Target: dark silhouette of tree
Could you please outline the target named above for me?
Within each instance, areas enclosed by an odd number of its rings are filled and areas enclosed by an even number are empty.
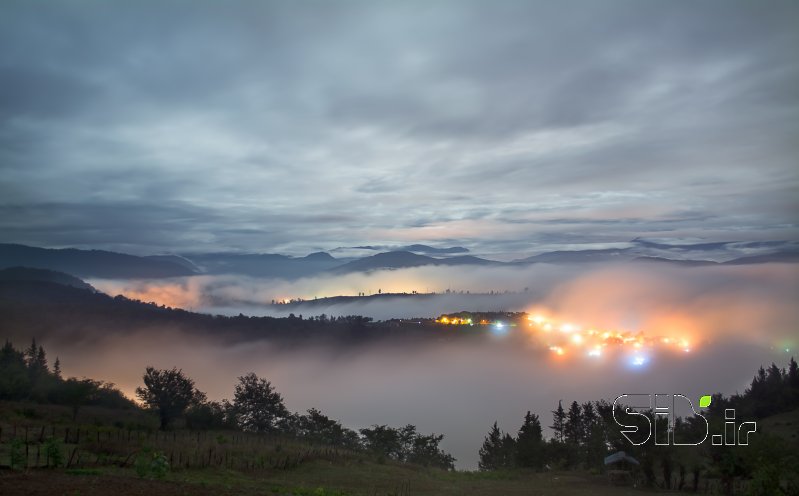
[[[0,352],[0,399],[11,400],[21,399],[26,397],[30,394],[31,382],[27,367],[25,356],[22,352],[16,350],[9,341],[6,341]]]
[[[501,463],[503,467],[508,468],[512,467],[516,465],[516,441],[510,434],[506,433],[502,436],[501,453]]]
[[[431,466],[448,470],[454,470],[454,463],[455,459],[449,454],[442,451],[439,446],[444,436],[442,435],[430,434],[432,435],[418,435],[413,438],[411,451],[408,454],[405,461],[427,467]]]
[[[583,434],[585,430],[583,424],[582,410],[579,404],[575,401],[573,401],[568,411],[564,429],[565,439],[568,444],[575,445],[580,445],[583,439]]]
[[[62,374],[61,370],[60,361],[59,357],[56,357],[53,368],[53,374],[57,379],[61,379],[62,378]]]
[[[562,406],[562,400],[560,400],[557,409],[552,411],[553,419],[553,424],[549,427],[554,431],[555,435],[555,442],[563,442],[565,438],[566,414]]]
[[[158,412],[161,430],[165,430],[173,420],[183,415],[189,406],[205,402],[205,394],[196,389],[193,380],[184,375],[182,371],[176,368],[160,370],[148,366],[143,377],[144,387],[136,388],[136,396],[146,405]]]
[[[502,467],[502,434],[498,426],[497,422],[495,422],[485,439],[479,451],[479,461],[478,466],[480,470],[495,470]]]
[[[315,408],[310,408],[305,415],[293,416],[295,426],[293,430],[296,436],[316,444],[328,445],[345,447],[351,449],[356,449],[360,448],[360,440],[356,432],[345,428],[337,421],[328,417]]]
[[[519,467],[540,468],[544,465],[544,446],[542,432],[542,428],[538,416],[528,411],[525,416],[523,423],[519,430],[516,440],[516,462]]]
[[[71,378],[63,382],[62,389],[62,395],[63,403],[71,407],[72,411],[72,421],[75,422],[80,408],[89,403],[93,395],[97,390],[97,384],[90,379],[83,379]]]
[[[192,404],[187,410],[185,414],[187,428],[196,430],[234,429],[236,426],[229,414],[230,404],[224,400],[221,402],[212,401]]]
[[[495,422],[485,439],[483,444],[479,452],[479,461],[478,465],[481,470],[493,470],[501,468],[508,468],[513,466],[515,458],[515,441],[511,435],[501,432],[498,427],[497,422]]]
[[[370,428],[359,429],[366,449],[380,456],[396,459],[402,458],[402,447],[399,432],[395,429],[389,426],[383,425],[374,425]]]
[[[280,420],[286,417],[289,413],[284,404],[281,394],[276,391],[269,381],[258,377],[254,372],[238,378],[239,382],[235,386],[232,412],[239,427],[244,430],[258,432],[267,432],[276,430]]]

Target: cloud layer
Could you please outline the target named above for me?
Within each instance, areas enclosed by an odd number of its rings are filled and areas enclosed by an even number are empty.
[[[480,253],[525,253],[537,244],[610,243],[641,236],[718,239],[797,239],[797,154],[799,10],[795,2],[700,1],[689,5],[647,1],[585,2],[410,2],[395,4],[364,2],[172,2],[4,2],[0,8],[0,199],[1,240],[56,246],[100,246],[137,252],[226,249],[299,253],[364,243],[400,244],[420,241],[462,244]]]

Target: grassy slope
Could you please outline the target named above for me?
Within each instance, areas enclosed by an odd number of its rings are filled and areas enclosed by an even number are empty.
[[[636,495],[647,494],[643,490],[609,485],[604,477],[577,473],[484,473],[445,472],[395,464],[380,465],[369,462],[358,464],[336,464],[320,461],[303,465],[295,470],[244,474],[227,470],[180,471],[169,474],[165,480],[153,481],[138,478],[131,470],[107,469],[71,471],[59,470],[42,470],[23,473],[0,472],[0,493],[10,496],[18,494],[78,494],[82,496],[105,494],[113,487],[115,496],[142,494],[153,496],[172,494],[299,495],[329,496],[384,495],[422,496],[429,495],[583,495]]]
[[[391,462],[379,463],[367,455],[352,454],[333,459],[313,458],[290,469],[269,468],[244,471],[216,468],[173,470],[164,480],[152,481],[139,478],[133,469],[104,466],[95,468],[91,465],[76,469],[40,469],[16,472],[0,469],[0,494],[11,496],[18,494],[60,494],[85,496],[107,494],[122,496],[137,494],[152,496],[180,494],[303,495],[325,496],[362,495],[508,495],[537,494],[544,495],[643,494],[642,490],[608,485],[606,477],[573,472],[557,472],[537,473],[520,471],[481,473],[477,472],[450,472]],[[0,402],[0,422],[7,430],[11,424],[22,425],[49,424],[71,426],[71,412],[67,407],[24,403]],[[110,427],[112,423],[119,423],[155,426],[155,419],[149,414],[138,411],[119,411],[87,406],[79,414],[78,424],[92,424]],[[0,462],[7,459],[7,446],[0,444]],[[299,449],[288,444],[281,453],[293,453]],[[181,448],[180,443],[170,445],[167,440],[166,446],[157,449]],[[203,441],[203,453],[215,437],[209,434],[211,440]],[[123,444],[122,451],[132,451],[136,446]],[[272,454],[272,446],[261,448]],[[67,445],[67,454],[73,445]]]
[[[787,412],[768,417],[758,422],[758,431],[777,436],[783,439],[788,443],[795,446],[799,446],[799,409]]]

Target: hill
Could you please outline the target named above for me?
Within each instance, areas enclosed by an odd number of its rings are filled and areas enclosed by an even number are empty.
[[[114,278],[126,279],[141,278],[161,278],[194,275],[196,272],[182,265],[169,260],[131,255],[101,250],[59,249],[48,249],[15,244],[0,244],[0,269],[18,266],[59,271],[81,277]]]
[[[35,280],[0,280],[0,336],[27,341],[33,336],[44,339],[49,337],[90,339],[94,333],[106,335],[110,332],[122,334],[150,329],[176,329],[195,336],[210,336],[228,342],[263,339],[286,345],[308,342],[345,346],[357,346],[384,339],[439,339],[443,334],[430,332],[425,326],[378,322],[359,316],[351,316],[322,319],[295,317],[262,317],[209,315],[128,299],[122,296],[112,297],[100,292],[91,292],[55,282]]]
[[[227,253],[185,254],[186,258],[201,268],[205,273],[214,274],[236,274],[257,277],[273,277],[290,279],[309,276],[337,266],[344,263],[325,252],[316,252],[303,257],[294,257],[278,254],[251,254]]]
[[[0,270],[0,281],[7,282],[12,282],[34,281],[58,284],[88,291],[97,292],[94,287],[80,279],[65,273],[61,272],[44,269],[39,269],[24,267],[13,267]]]
[[[331,270],[336,273],[365,272],[376,270],[409,268],[414,267],[429,266],[487,265],[502,265],[502,262],[496,262],[472,256],[460,256],[445,258],[436,258],[407,251],[392,251],[358,259],[344,264]]]

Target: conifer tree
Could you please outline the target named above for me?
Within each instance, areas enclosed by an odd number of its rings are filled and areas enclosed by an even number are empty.
[[[565,436],[566,414],[562,406],[562,400],[559,400],[557,409],[552,411],[553,417],[553,424],[549,427],[554,430],[555,436],[555,440],[558,442],[564,442]]]
[[[494,470],[502,467],[502,434],[496,421],[495,421],[489,433],[486,437],[482,446],[479,451],[479,461],[478,466],[480,470]]]
[[[528,411],[524,417],[524,421],[518,433],[516,443],[516,464],[522,467],[539,468],[543,465],[543,443],[542,428],[538,416]]]

